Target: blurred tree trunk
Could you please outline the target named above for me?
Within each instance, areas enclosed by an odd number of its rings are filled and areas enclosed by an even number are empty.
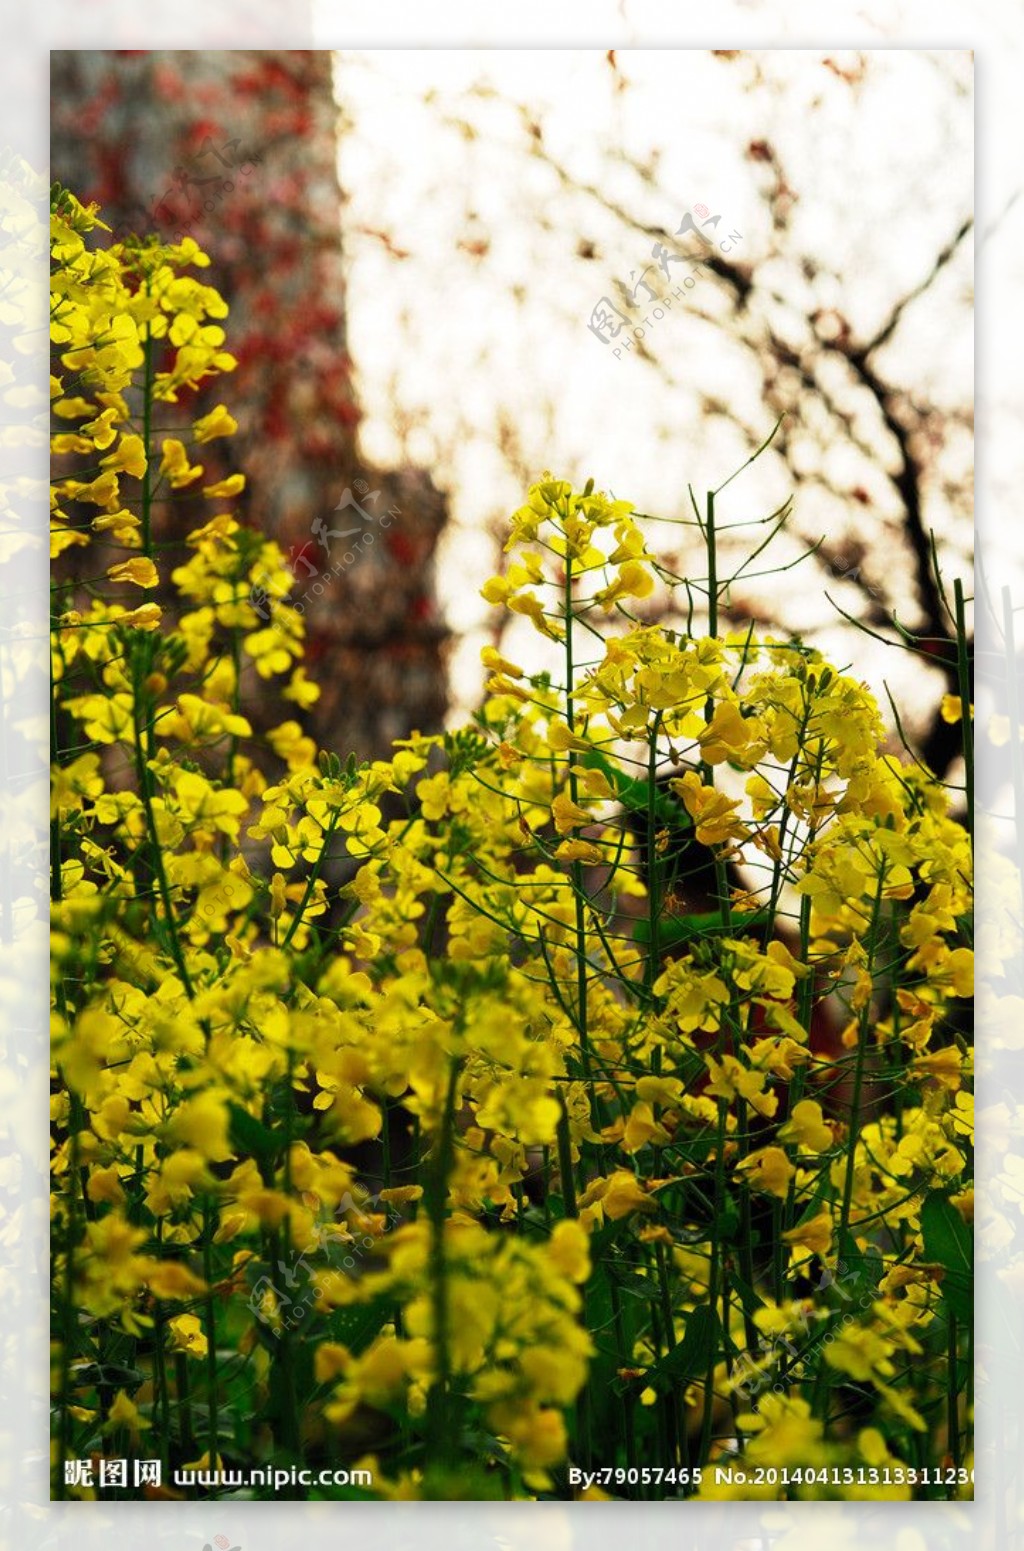
[[[355,448],[359,415],[346,346],[346,319],[332,59],[326,51],[59,52],[52,54],[52,174],[85,201],[95,200],[115,234],[156,232],[169,241],[190,234],[213,260],[201,277],[220,289],[231,306],[227,345],[240,364],[216,390],[240,424],[237,437],[202,448],[207,472],[219,474],[218,447],[247,478],[240,514],[289,550],[308,624],[308,658],[323,695],[311,713],[314,732],[323,746],[362,757],[383,754],[396,736],[439,728],[445,709],[444,630],[437,616],[432,579],[433,554],[446,518],[445,503],[426,473],[410,468],[388,473],[361,465]]]

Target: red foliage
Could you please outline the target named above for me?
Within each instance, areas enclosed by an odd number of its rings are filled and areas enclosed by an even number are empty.
[[[385,541],[389,553],[400,563],[407,565],[413,564],[417,557],[417,546],[403,533],[396,531],[389,531]]]
[[[179,72],[164,62],[158,62],[154,67],[152,74],[152,82],[154,90],[165,102],[181,102],[187,95],[186,88]]]

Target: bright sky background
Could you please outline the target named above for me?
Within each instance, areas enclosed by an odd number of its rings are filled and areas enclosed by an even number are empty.
[[[840,305],[856,330],[871,333],[898,297],[919,283],[973,201],[971,59],[897,50],[871,54],[863,83],[853,91],[821,62],[856,70],[855,53],[785,50],[730,64],[703,50],[620,51],[613,71],[603,50],[466,50],[342,52],[338,55],[337,88],[343,116],[339,171],[348,202],[344,217],[350,347],[365,414],[361,446],[370,464],[420,463],[451,493],[452,523],[438,565],[439,594],[457,641],[452,661],[453,717],[475,702],[490,612],[477,590],[497,564],[496,534],[529,480],[546,468],[582,483],[589,476],[645,510],[676,516],[686,510],[686,485],[719,484],[748,454],[737,427],[703,413],[702,395],[724,399],[748,427],[767,433],[771,423],[749,353],[732,347],[716,324],[722,308],[712,282],[702,281],[656,328],[661,371],[628,354],[617,359],[585,327],[595,301],[651,261],[651,240],[625,227],[528,153],[527,117],[541,125],[546,149],[573,177],[654,224],[674,230],[686,209],[702,202],[742,235],[736,255],[755,261],[771,240],[763,170],[744,154],[749,141],[766,138],[776,147],[799,198],[792,215],[792,249],[813,252],[823,272],[811,286],[785,259],[778,267],[779,291],[800,305]],[[926,299],[908,313],[898,344],[921,390],[940,403],[969,399],[972,347],[969,246]],[[769,512],[791,489],[782,460],[768,458],[731,488],[723,519]],[[619,149],[641,160],[657,152],[659,184],[671,197],[656,201],[615,154]],[[802,529],[819,535],[835,515],[817,518],[813,486],[800,494]],[[507,639],[511,653],[531,662],[537,648],[525,623]],[[806,624],[790,581],[787,624]],[[823,471],[842,484],[854,471],[833,464]],[[578,256],[582,240],[596,244],[598,260]],[[765,78],[756,90],[743,89],[757,65]],[[949,531],[965,518],[931,516]]]

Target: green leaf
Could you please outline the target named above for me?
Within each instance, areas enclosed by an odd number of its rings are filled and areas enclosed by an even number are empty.
[[[714,1219],[714,1235],[720,1243],[728,1244],[737,1243],[741,1226],[741,1214],[739,1205],[729,1192],[725,1192]]]
[[[705,1375],[719,1348],[721,1337],[720,1317],[708,1306],[700,1306],[687,1315],[684,1337],[648,1370],[644,1382],[662,1391]]]
[[[729,1270],[729,1285],[735,1290],[738,1295],[745,1314],[752,1317],[760,1308],[765,1307],[764,1300],[758,1292],[738,1274],[734,1267]]]
[[[229,1129],[230,1138],[233,1144],[259,1162],[276,1158],[284,1146],[286,1138],[283,1131],[279,1134],[269,1129],[237,1103],[231,1102],[228,1107],[230,1116]]]
[[[379,1295],[367,1303],[347,1305],[332,1311],[327,1320],[327,1328],[330,1339],[344,1345],[357,1355],[362,1355],[383,1328],[394,1316],[395,1311],[393,1302]]]
[[[680,916],[661,916],[658,927],[659,946],[663,950],[676,948],[686,943],[716,936],[725,936],[742,939],[745,934],[756,931],[769,924],[771,917],[768,911],[736,913],[729,922],[721,912]],[[645,945],[650,942],[650,922],[642,918],[635,923],[633,935],[637,941]]]
[[[623,1398],[623,1386],[616,1373],[622,1361],[628,1362],[637,1341],[648,1328],[649,1311],[646,1299],[638,1296],[629,1283],[637,1280],[629,1263],[601,1262],[592,1242],[594,1270],[585,1287],[585,1322],[594,1339],[596,1350],[591,1360],[588,1379],[589,1428],[593,1444],[602,1459],[615,1460],[617,1441],[621,1436],[623,1405],[635,1404],[633,1397]],[[571,1435],[576,1441],[579,1416],[575,1408],[568,1418]],[[620,1310],[621,1330],[617,1329],[615,1314],[616,1300]],[[604,1240],[604,1250],[608,1251],[611,1240]],[[617,1230],[621,1224],[615,1223],[607,1226]]]
[[[973,1234],[947,1196],[941,1192],[931,1192],[925,1197],[920,1216],[925,1258],[942,1266],[944,1273],[940,1286],[941,1294],[949,1310],[956,1318],[969,1323],[973,1316]]]
[[[650,785],[646,778],[638,779],[627,776],[620,767],[597,750],[591,750],[580,757],[579,762],[584,767],[600,770],[605,776],[621,804],[632,812],[647,813],[650,806]],[[692,821],[684,806],[671,792],[656,787],[653,806],[655,817],[665,824],[687,829],[692,827]]]

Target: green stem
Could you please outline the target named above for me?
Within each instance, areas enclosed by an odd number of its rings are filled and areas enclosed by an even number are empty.
[[[165,1349],[166,1337],[166,1319],[160,1307],[154,1313],[154,1344],[153,1355],[154,1377],[154,1400],[156,1409],[160,1417],[160,1434],[156,1440],[165,1476],[169,1466],[170,1407]]]
[[[232,627],[229,633],[230,651],[233,673],[233,685],[231,699],[231,710],[234,715],[241,715],[241,631],[236,627]],[[235,787],[237,753],[240,745],[240,737],[233,733],[229,736],[225,768],[225,776],[227,787]],[[221,838],[219,850],[222,864],[227,865],[230,856],[232,844],[230,836],[225,833]]]
[[[661,1242],[654,1245],[659,1299],[659,1309],[663,1326],[663,1336],[666,1352],[672,1351],[677,1342],[665,1248]],[[688,1465],[686,1386],[682,1384],[676,1392],[670,1391],[665,1397],[667,1409],[671,1410],[672,1418],[669,1427],[669,1436],[676,1440],[670,1460],[683,1466]]]
[[[741,1274],[748,1288],[755,1288],[755,1274],[753,1257],[751,1200],[749,1188],[745,1186],[741,1189],[740,1206],[740,1223],[738,1253]],[[749,1153],[748,1114],[746,1101],[737,1099],[737,1138],[739,1150],[739,1162]],[[759,1334],[751,1313],[744,1301],[743,1314],[746,1345],[752,1355],[757,1352]]]
[[[962,582],[957,578],[954,582],[958,682],[961,705],[961,722],[963,753],[965,769],[965,825],[973,842],[974,824],[973,807],[974,773],[973,724],[971,702],[970,665],[965,613],[965,603]]]
[[[784,1221],[783,1216],[784,1202],[774,1195],[771,1200],[772,1234],[772,1277],[773,1299],[778,1305],[784,1301],[785,1245],[781,1235],[784,1230]]]
[[[841,1254],[848,1230],[856,1168],[856,1156],[862,1092],[871,1019],[871,996],[867,997],[859,1018],[858,1037],[850,1111],[849,1134],[847,1140],[847,1161],[839,1228],[839,1249]],[[873,970],[884,883],[885,869],[883,864],[880,868],[868,937],[868,975]]]
[[[718,1355],[713,1343],[705,1376],[702,1422],[698,1463],[703,1467],[708,1461],[711,1443],[714,1397],[714,1376]],[[715,1200],[714,1221],[719,1222],[723,1213],[725,1186],[725,1148],[728,1101],[719,1098],[715,1167]],[[709,1271],[708,1303],[711,1310],[715,1310],[718,1294],[719,1270],[721,1263],[721,1245],[717,1230],[713,1228],[711,1240],[711,1259]]]
[[[452,1057],[436,1150],[429,1172],[425,1203],[430,1230],[429,1266],[435,1362],[435,1375],[427,1396],[427,1458],[429,1463],[444,1468],[452,1463],[454,1452],[452,1432],[451,1395],[450,1315],[444,1235],[447,1211],[448,1181],[454,1159],[455,1108],[461,1060]]]
[[[614,1336],[617,1364],[620,1369],[631,1366],[631,1355],[627,1344],[619,1286],[613,1271],[608,1269],[608,1282],[612,1311]],[[627,1386],[620,1397],[623,1434],[627,1467],[635,1467],[638,1463],[633,1413],[634,1401],[634,1392],[631,1386]],[[645,1495],[641,1488],[640,1497]]]
[[[193,1432],[188,1357],[184,1352],[176,1352],[175,1357],[176,1387],[178,1402],[180,1441],[184,1457],[188,1459],[194,1451],[195,1443]]]
[[[656,1408],[658,1423],[658,1459],[671,1467],[678,1466],[681,1456],[677,1402],[670,1388],[665,1388],[659,1395]],[[671,1334],[664,1327],[664,1318],[660,1293],[656,1287],[649,1304],[651,1327],[651,1342],[656,1355],[667,1354],[673,1344]]]
[[[947,1446],[954,1468],[958,1469],[961,1463],[960,1432],[958,1397],[959,1388],[958,1365],[958,1329],[956,1317],[952,1309],[947,1309],[948,1340],[947,1345],[947,1421],[948,1439]]]
[[[577,997],[576,1024],[579,1036],[581,1073],[588,1092],[592,1122],[601,1123],[592,1072],[588,1028],[588,982],[586,945],[587,937],[585,892],[582,863],[573,861],[570,868],[574,900],[575,952]],[[572,590],[573,582],[572,557],[567,553],[565,557],[565,577],[564,600],[566,681],[566,721],[570,735],[574,735],[576,726],[574,701],[573,610]],[[579,794],[576,752],[570,749],[567,755],[567,769],[570,800],[575,804]],[[583,1175],[583,1161],[581,1148],[581,1179]]]
[[[654,983],[660,971],[660,952],[659,931],[662,906],[661,875],[657,854],[657,785],[657,739],[661,721],[661,712],[657,711],[649,736],[647,796],[647,859],[649,942],[645,974],[645,983],[648,993],[652,995]],[[655,1069],[657,1073],[660,1062],[661,1049],[655,1049]]]
[[[743,1450],[744,1437],[739,1425],[739,1417],[741,1413],[741,1400],[738,1390],[731,1385],[734,1367],[733,1350],[734,1350],[731,1333],[731,1291],[729,1277],[729,1262],[724,1260],[721,1270],[721,1296],[723,1339],[723,1353],[727,1376],[730,1381],[729,1390],[730,1407],[740,1452]]]
[[[208,1200],[203,1203],[203,1271],[208,1290],[204,1308],[207,1346],[207,1372],[210,1469],[216,1469],[218,1458],[218,1405],[217,1382],[217,1335],[215,1301],[213,1292],[212,1235],[215,1215]]]
[[[160,1416],[160,1430],[159,1445],[161,1461],[165,1475],[169,1467],[170,1417],[170,1397],[168,1380],[166,1343],[167,1321],[163,1303],[157,1299],[154,1314],[154,1404]],[[164,1218],[159,1218],[156,1224],[155,1238],[158,1258],[162,1258],[162,1251]]]
[[[559,1097],[560,1113],[556,1131],[559,1171],[561,1177],[564,1214],[567,1218],[578,1218],[579,1214],[573,1172],[571,1135],[568,1111],[564,1097],[560,1092]]]
[[[60,1419],[55,1489],[57,1500],[66,1499],[65,1466],[70,1454],[71,1411],[71,1364],[74,1353],[74,1339],[77,1325],[74,1294],[74,1258],[78,1229],[76,1183],[79,1165],[78,1099],[64,1085],[69,1098],[68,1172],[69,1188],[66,1194],[66,1233],[64,1274],[61,1304],[61,1338]]]
[[[143,555],[151,558],[152,552],[151,517],[152,505],[151,458],[153,387],[153,348],[151,322],[146,322],[146,336],[143,348],[144,360],[143,399],[143,425],[142,436],[146,466],[143,474],[141,497],[141,539]],[[150,281],[147,274],[145,285],[147,300],[150,293]]]
[[[173,911],[168,881],[152,803],[152,776],[145,758],[144,737],[145,724],[143,714],[140,674],[137,661],[133,665],[133,717],[135,766],[140,799],[143,807],[150,844],[151,867],[156,879],[164,914],[168,947],[189,1000],[193,999],[194,991],[183,954],[176,919]]]
[[[284,1321],[278,1343],[278,1350],[282,1403],[281,1410],[282,1438],[285,1448],[298,1458],[301,1447],[301,1433],[296,1384],[293,1333],[289,1321]],[[284,1106],[283,1126],[284,1130],[282,1176],[283,1193],[290,1200],[292,1189],[292,1168],[291,1151],[294,1114],[294,1050],[289,1046],[287,1050],[283,1100]],[[277,1234],[279,1265],[282,1259],[290,1274],[292,1254],[290,1222],[286,1215]]]
[[[560,1111],[556,1132],[559,1172],[562,1188],[564,1218],[578,1219],[579,1213],[573,1172],[571,1136],[568,1111],[564,1096],[560,1091],[558,1095]],[[577,1452],[582,1468],[589,1468],[591,1461],[591,1437],[592,1421],[589,1382],[580,1391],[576,1404],[577,1428]],[[545,1217],[550,1222],[550,1193],[546,1180],[545,1193]],[[545,1149],[545,1167],[549,1150]]]
[[[708,490],[706,500],[705,538],[708,566],[708,635],[713,638],[718,635],[718,587],[717,564],[717,542],[715,522],[715,492]]]
[[[328,845],[340,820],[340,811],[334,808],[323,834],[323,844],[307,879],[303,897],[281,945],[282,952],[287,949],[303,920],[304,913],[326,861]]]

